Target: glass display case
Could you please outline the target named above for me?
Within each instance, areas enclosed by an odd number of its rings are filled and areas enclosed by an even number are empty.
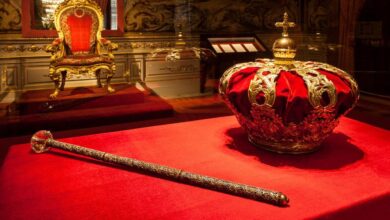
[[[390,127],[390,64],[389,60],[390,34],[389,0],[103,0],[0,0],[0,165],[0,196],[0,219],[20,219],[41,217],[71,219],[97,218],[122,219],[222,219],[226,218],[291,219],[379,219],[389,215],[390,194],[389,181],[390,155],[388,138]],[[289,196],[291,205],[282,209],[221,193],[173,183],[130,170],[121,170],[84,157],[54,150],[43,155],[32,155],[30,139],[39,130],[50,130],[58,141],[79,145],[116,155],[127,156],[180,169],[282,192]],[[66,18],[53,18],[53,12],[65,10],[60,4],[65,2],[78,3],[67,9]],[[281,155],[255,148],[255,146],[280,153],[298,154],[319,150],[305,155]],[[80,2],[96,6],[93,14],[87,9],[80,9]],[[275,22],[282,26],[283,30],[275,28]],[[292,22],[294,29],[285,32]],[[64,24],[63,33],[56,28]]]
[[[274,40],[280,36],[274,25],[286,11],[297,26],[289,33],[298,46],[297,60],[328,63],[353,75],[358,83],[361,93],[361,101],[357,105],[378,112],[379,116],[388,114],[384,106],[390,106],[389,73],[389,65],[387,51],[389,51],[389,20],[387,10],[388,2],[383,0],[321,0],[277,1],[267,0],[257,1],[211,0],[196,1],[190,0],[94,0],[102,9],[104,16],[104,30],[102,35],[118,45],[119,49],[115,54],[117,66],[114,83],[139,83],[150,87],[161,88],[165,82],[174,94],[182,87],[203,90],[202,85],[206,85],[206,91],[217,92],[220,77],[230,66],[242,62],[254,62],[259,58],[272,58],[271,50]],[[5,0],[0,2],[0,108],[1,122],[20,116],[32,117],[30,113],[46,115],[59,109],[74,109],[73,105],[60,101],[50,102],[47,97],[53,88],[49,75],[49,54],[45,52],[45,47],[58,35],[53,25],[53,13],[58,5],[65,0]],[[94,86],[95,79],[82,79],[69,81],[69,97],[72,92],[76,93],[88,86]],[[213,57],[205,62],[200,62],[202,51],[213,52]],[[194,58],[196,65],[187,65],[186,56]],[[177,43],[178,32],[183,32],[182,42]],[[39,107],[29,98],[33,97],[40,101]],[[376,120],[377,123],[385,124],[385,120]],[[193,83],[180,83],[184,79]],[[59,100],[70,98],[63,95]],[[185,72],[192,72],[191,76]]]

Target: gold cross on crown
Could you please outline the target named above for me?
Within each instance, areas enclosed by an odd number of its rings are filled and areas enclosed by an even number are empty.
[[[282,27],[283,29],[283,31],[282,36],[284,37],[288,37],[288,28],[290,28],[295,27],[295,23],[293,22],[288,22],[288,15],[286,11],[284,14],[284,17],[283,22],[276,22],[275,25],[277,27]]]

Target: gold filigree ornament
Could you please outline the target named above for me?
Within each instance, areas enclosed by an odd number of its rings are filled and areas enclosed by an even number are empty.
[[[315,108],[323,107],[326,108],[333,108],[337,101],[335,86],[333,85],[332,81],[328,80],[326,76],[321,74],[319,71],[311,68],[315,66],[309,66],[303,65],[299,62],[294,62],[294,64],[299,64],[298,67],[294,69],[297,74],[302,77],[306,85],[308,90],[309,100],[310,104]],[[326,93],[330,100],[328,104],[322,105],[321,101]]]
[[[272,68],[260,68],[257,72],[255,76],[251,81],[249,86],[248,95],[250,102],[255,104],[258,105],[257,98],[256,100],[258,93],[263,93],[264,95],[265,101],[264,99],[264,104],[259,104],[262,105],[266,105],[272,107],[275,101],[276,95],[275,93],[276,89],[276,77],[278,77],[278,73],[281,72],[279,68],[274,67]]]
[[[225,71],[222,77],[221,78],[219,85],[219,93],[224,94],[227,88],[228,88],[230,79],[233,74],[249,67],[261,67],[265,64],[258,62],[249,62],[247,63],[243,63],[237,64]]]
[[[332,81],[325,75],[320,72],[325,71],[337,77],[350,86],[350,95],[353,101],[350,107],[346,111],[341,113],[345,114],[355,106],[359,96],[358,86],[355,80],[347,73],[333,66],[323,63],[308,61],[306,62],[293,60],[296,53],[296,47],[294,41],[288,37],[287,28],[296,26],[293,22],[288,22],[288,16],[285,12],[283,22],[277,22],[275,26],[283,28],[282,38],[277,39],[273,46],[275,60],[267,59],[258,59],[254,62],[243,63],[237,64],[225,71],[220,80],[219,91],[223,99],[236,116],[239,122],[248,134],[249,141],[255,145],[274,152],[295,154],[311,152],[317,149],[321,144],[332,132],[339,122],[340,113],[337,108],[338,102],[344,100],[338,100],[336,87]],[[305,112],[303,120],[297,121],[290,121],[284,120],[285,116],[278,114],[283,114],[281,110],[276,108],[285,108],[276,105],[278,81],[279,77],[282,72],[287,72],[301,78],[307,91],[307,101],[312,109],[301,110]],[[240,110],[242,103],[235,103],[234,99],[229,100],[229,91],[234,84],[231,80],[233,75],[238,74],[249,68],[257,68],[252,70],[254,73],[247,90],[247,97],[250,104],[250,109],[249,113],[245,113]]]

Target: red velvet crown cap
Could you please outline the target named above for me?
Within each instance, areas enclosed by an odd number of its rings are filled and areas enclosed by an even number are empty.
[[[337,124],[338,118],[352,108],[358,99],[358,91],[357,84],[350,75],[339,69],[323,63],[294,61],[288,66],[275,64],[273,60],[267,59],[260,59],[255,62],[237,64],[226,71],[220,80],[220,93],[225,101],[236,115],[240,123],[248,133],[250,141],[257,145],[264,146],[271,150],[280,152],[299,153],[314,150],[329,135]]]
[[[283,121],[286,125],[291,122],[298,123],[302,122],[307,115],[315,108],[309,101],[309,93],[308,88],[303,77],[297,74],[296,70],[286,70],[282,68],[274,80],[275,84],[275,101],[273,107],[278,115],[282,117]],[[252,106],[248,93],[249,86],[252,80],[254,80],[256,73],[265,76],[270,73],[264,70],[265,63],[272,61],[267,59],[260,59],[254,63],[246,63],[238,64],[225,72],[233,72],[228,76],[224,76],[225,80],[229,76],[226,89],[221,83],[221,88],[229,100],[239,113],[246,117],[251,117],[250,110]],[[328,65],[315,62],[302,62],[303,65],[309,65],[318,69],[312,69],[327,78],[334,88],[337,101],[333,107],[337,117],[343,114],[352,107],[356,100],[356,83],[344,72]],[[325,92],[321,96],[320,104],[323,107],[330,104],[329,95]],[[259,92],[256,97],[256,104],[264,104],[265,99],[264,92]],[[332,72],[332,69],[339,72]],[[239,70],[234,72],[237,67]],[[321,84],[316,85],[321,87]]]

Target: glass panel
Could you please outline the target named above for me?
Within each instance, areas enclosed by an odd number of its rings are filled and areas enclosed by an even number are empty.
[[[54,29],[54,13],[59,4],[60,4],[65,0],[34,0],[34,13],[32,21],[32,28],[41,30],[46,29]],[[106,15],[104,18],[108,20],[104,22],[107,30],[118,30],[118,17],[117,0],[110,0],[105,2],[107,7],[102,7],[107,9],[102,13]]]
[[[110,1],[111,7],[110,6],[111,10],[111,30],[117,30],[117,16],[118,18],[117,13],[117,0],[112,0]]]
[[[54,12],[58,5],[60,4],[65,0],[35,0],[34,3],[34,16],[33,23],[32,25],[34,29],[54,29]]]

